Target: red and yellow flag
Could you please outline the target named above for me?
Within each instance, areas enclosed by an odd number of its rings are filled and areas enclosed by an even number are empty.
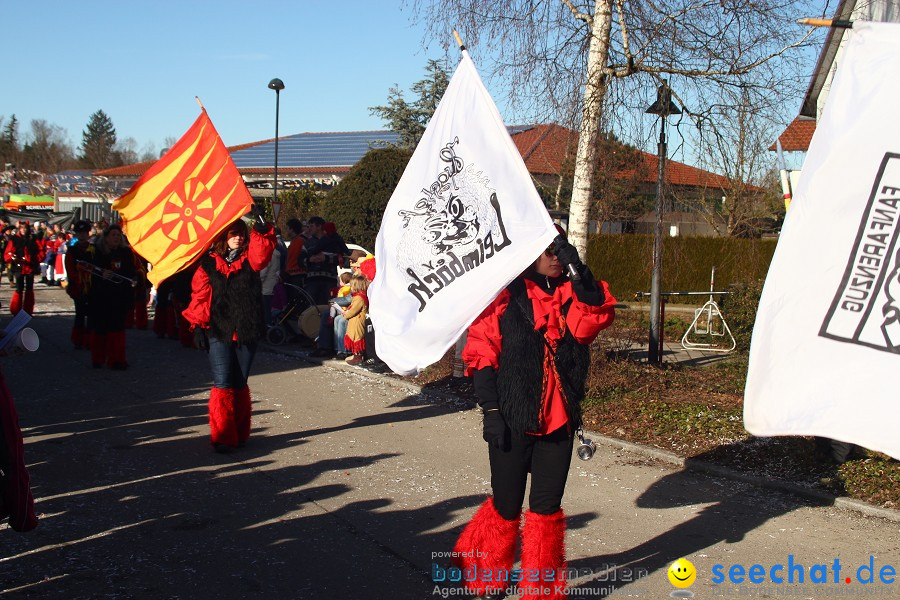
[[[147,259],[154,267],[147,277],[154,285],[190,264],[226,227],[248,211],[252,205],[252,199],[225,146],[204,109],[201,114],[184,136],[138,180],[128,192],[115,201],[113,208],[121,215],[126,236],[136,252]]]

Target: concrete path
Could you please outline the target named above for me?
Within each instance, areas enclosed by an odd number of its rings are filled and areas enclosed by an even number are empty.
[[[129,332],[128,351],[132,368],[124,372],[90,368],[89,353],[70,350],[68,302],[60,289],[40,290],[34,327],[42,338],[39,353],[5,359],[0,363],[17,403],[40,521],[38,529],[24,535],[0,526],[0,598],[183,598],[422,599],[460,595],[459,589],[432,582],[432,573],[450,565],[440,554],[450,551],[460,530],[489,492],[488,468],[478,412],[452,399],[424,398],[415,388],[352,369],[310,364],[289,356],[260,352],[253,368],[254,426],[249,446],[230,454],[216,454],[209,449],[205,406],[210,378],[206,355],[144,332]],[[858,590],[883,596],[898,593],[900,582],[878,583],[879,570],[888,565],[900,572],[900,524],[730,479],[684,471],[644,453],[604,444],[591,462],[574,461],[564,504],[568,517],[568,557],[576,579],[568,597],[667,597],[674,589],[664,572],[674,560],[687,556],[699,573],[691,589],[697,598],[768,594],[815,598]],[[804,583],[775,584],[767,577],[773,565],[804,564]],[[729,582],[732,564],[748,570],[756,563],[764,570],[766,583]],[[872,557],[876,583],[858,583],[857,569]],[[810,567],[826,564],[829,584],[810,583]],[[842,566],[837,583],[831,583],[836,558]],[[716,565],[726,575],[721,586],[714,583]]]

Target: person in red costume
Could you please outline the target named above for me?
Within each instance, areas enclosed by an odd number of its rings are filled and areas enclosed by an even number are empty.
[[[21,532],[29,531],[37,526],[37,520],[34,510],[34,502],[24,457],[24,446],[15,405],[12,395],[0,371],[0,473],[4,473],[0,478],[0,522],[8,517],[9,526],[14,530]],[[4,334],[0,330],[0,337]]]
[[[613,322],[615,301],[605,282],[597,281],[563,234],[502,292],[470,326],[463,356],[473,380],[476,397],[483,412],[483,438],[488,444],[493,496],[485,501],[462,532],[454,548],[454,562],[464,573],[467,587],[479,594],[497,594],[509,585],[528,474],[532,473],[529,503],[522,526],[520,599],[564,598],[566,568],[564,547],[565,519],[561,505],[572,454],[574,436],[581,426],[581,407],[590,361],[590,345],[599,332]],[[571,278],[564,265],[575,272]]]
[[[114,224],[106,227],[95,243],[88,246],[86,259],[94,268],[82,263],[75,263],[83,270],[88,269],[91,275],[87,304],[87,322],[91,336],[90,345],[93,368],[102,368],[104,364],[115,370],[127,370],[125,322],[128,312],[133,310],[134,292],[131,283],[135,276],[135,264],[133,252],[127,244],[121,226]]]
[[[43,252],[40,245],[33,235],[31,226],[28,221],[18,221],[16,234],[11,236],[5,250],[5,262],[11,265],[11,269],[15,279],[15,291],[10,301],[9,311],[15,315],[21,310],[33,315],[35,300],[33,288],[35,273],[40,273],[40,263],[43,258]]]
[[[275,243],[274,228],[260,218],[250,234],[244,221],[239,219],[227,228],[212,245],[212,249],[200,261],[192,280],[191,302],[182,314],[191,325],[196,347],[208,351],[213,378],[209,401],[210,441],[216,451],[222,452],[245,444],[250,433],[251,398],[247,382],[258,341],[264,334],[260,272],[271,259]]]

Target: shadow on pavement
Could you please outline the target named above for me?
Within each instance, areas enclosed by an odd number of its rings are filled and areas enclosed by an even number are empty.
[[[691,518],[685,520],[676,526],[628,550],[574,561],[568,565],[587,580],[573,587],[592,591],[583,593],[595,597],[606,597],[623,588],[629,583],[628,570],[632,573],[635,586],[640,587],[640,581],[634,576],[645,576],[667,570],[670,564],[680,558],[691,555],[720,542],[733,543],[741,541],[745,535],[772,519],[802,507],[820,505],[813,501],[797,496],[766,490],[747,484],[716,480],[685,470],[665,476],[653,484],[636,501],[637,508],[664,509],[710,503]]]
[[[432,589],[425,565],[426,552],[452,546],[452,534],[442,530],[461,512],[479,503],[479,497],[437,499],[430,505],[409,508],[388,497],[359,501],[334,501],[354,489],[378,464],[399,455],[392,452],[331,457],[298,456],[311,437],[332,431],[425,418],[451,409],[408,398],[392,406],[404,409],[361,417],[338,427],[274,434],[257,425],[247,447],[229,454],[213,454],[208,444],[206,404],[210,376],[206,356],[146,331],[128,333],[130,370],[121,372],[90,368],[90,353],[69,348],[69,317],[41,315],[31,323],[41,337],[42,351],[6,360],[2,364],[25,428],[27,461],[40,519],[38,528],[25,535],[0,528],[0,595],[4,598],[143,598],[147,597],[242,598],[258,594],[288,598],[424,598]],[[307,367],[307,363],[275,357],[256,364],[253,376]],[[259,403],[254,405],[255,420],[273,410]],[[399,540],[389,547],[381,539]]]

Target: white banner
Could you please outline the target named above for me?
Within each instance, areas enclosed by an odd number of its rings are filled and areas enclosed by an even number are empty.
[[[900,155],[900,120],[896,117],[900,85],[900,24],[857,22],[846,34],[848,41],[805,162],[764,287],[753,334],[744,408],[745,428],[754,435],[817,435],[850,442],[900,458],[900,398],[892,383],[900,372]]]
[[[462,60],[387,206],[376,242],[377,275],[368,292],[378,355],[398,374],[412,374],[440,359],[493,298],[548,247],[557,233],[524,163],[467,52],[463,51]]]

